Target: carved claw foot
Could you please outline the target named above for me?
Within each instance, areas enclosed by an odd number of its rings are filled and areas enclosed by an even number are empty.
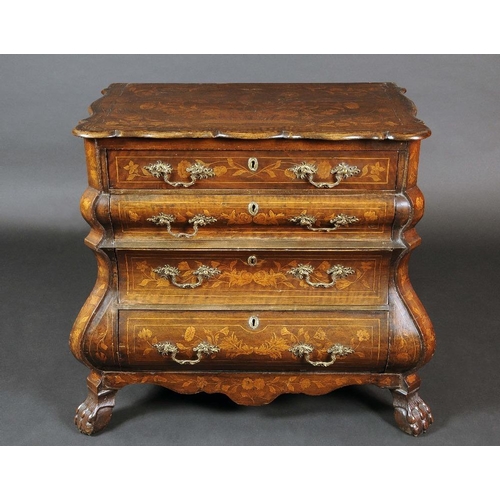
[[[393,403],[395,411],[394,415],[398,427],[405,432],[411,435],[417,436],[426,431],[431,423],[434,421],[430,410],[423,400],[419,397],[417,393],[409,395],[403,395],[397,394],[395,390],[393,395],[394,399]]]
[[[401,388],[392,390],[393,398],[394,414],[396,422],[399,428],[410,435],[417,436],[426,431],[433,420],[431,412],[426,403],[422,400],[418,394],[418,390],[420,386],[420,380],[417,375],[412,375],[404,380]]]
[[[97,373],[92,372],[87,379],[88,395],[86,399],[77,409],[74,421],[80,432],[89,435],[93,434],[103,429],[110,421],[115,403],[115,397],[117,390],[109,389],[103,385],[101,377]]]

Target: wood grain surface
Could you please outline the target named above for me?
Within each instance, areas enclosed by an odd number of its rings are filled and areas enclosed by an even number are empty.
[[[403,95],[404,90],[391,83],[381,83],[323,84],[279,84],[273,83],[249,84],[113,84],[103,91],[105,96],[91,105],[92,115],[78,124],[74,131],[75,135],[90,138],[120,137],[191,138],[234,138],[243,139],[298,138],[336,140],[357,139],[420,140],[430,135],[429,129],[417,118],[414,104]]]
[[[223,237],[231,239],[251,238],[260,240],[267,237],[304,239],[303,244],[319,239],[345,241],[367,240],[390,241],[395,208],[392,193],[337,194],[321,191],[313,195],[300,193],[289,196],[264,193],[201,193],[173,192],[166,196],[162,194],[130,194],[110,195],[110,210],[115,238],[121,242],[127,241],[152,240],[177,241],[187,246],[194,246],[199,242]],[[193,239],[178,234],[190,235],[194,234],[194,223],[189,221],[199,214],[217,219],[199,228]],[[159,218],[160,214],[171,215],[175,220],[170,224],[171,230]],[[341,214],[357,219],[340,224],[335,222]],[[300,222],[300,216],[313,217],[314,221],[309,226]],[[255,215],[248,210],[251,205],[257,206]]]
[[[242,311],[198,312],[178,310],[170,311],[128,311],[120,311],[120,329],[119,344],[121,367],[147,370],[152,369],[194,372],[199,370],[218,369],[263,371],[269,370],[348,371],[354,370],[361,371],[367,370],[382,371],[386,364],[388,348],[387,311],[343,311],[315,313],[308,311],[293,313],[289,311]],[[193,348],[204,340],[220,348],[220,352],[204,357],[199,364],[182,366],[159,353],[154,345],[168,340],[179,348],[179,359],[196,359]],[[307,343],[313,347],[312,360],[329,361],[328,349],[336,343],[353,349],[353,353],[339,358],[329,367],[314,367],[301,358],[294,356],[290,350],[294,344]],[[255,316],[259,321],[257,328],[251,328],[248,321]]]
[[[387,303],[387,298],[390,252],[355,253],[331,252],[308,252],[292,250],[285,252],[251,252],[225,251],[196,252],[179,250],[159,252],[150,251],[118,252],[119,299],[122,304],[154,304],[196,306],[206,308],[236,305],[293,306],[297,309],[353,304],[360,305],[383,305]],[[180,288],[154,270],[166,265],[173,266],[180,272],[175,281],[179,284],[196,284],[198,279],[195,273],[202,265],[218,270],[218,275],[203,280],[196,288]],[[329,288],[312,286],[303,279],[296,278],[291,272],[301,264],[310,266],[314,269],[310,276],[310,283],[330,284],[334,280],[328,270],[337,265],[352,269],[351,274],[339,279]],[[256,261],[250,265],[251,258]]]
[[[394,189],[398,155],[396,151],[365,150],[359,151],[260,151],[251,150],[245,151],[198,151],[167,150],[163,151],[137,150],[109,150],[107,154],[111,188],[124,189],[152,189],[183,190],[183,187],[173,187],[161,178],[156,178],[145,168],[159,161],[172,167],[171,181],[190,182],[189,167],[198,164],[213,171],[213,177],[198,180],[189,190],[206,189],[301,189],[316,190],[317,188],[305,179],[298,178],[291,169],[295,166],[304,163],[315,166],[317,171],[313,178],[314,182],[335,183],[335,176],[331,174],[332,169],[343,163],[357,168],[359,173],[341,181],[335,190],[371,189]],[[256,170],[250,170],[249,163],[253,158],[255,162]],[[214,142],[211,147],[220,147],[220,142]],[[175,148],[175,142],[170,145]]]
[[[98,272],[95,286],[76,319],[69,339],[73,355],[92,370],[87,381],[88,397],[77,410],[75,422],[82,433],[91,434],[103,429],[110,419],[116,391],[130,383],[155,383],[182,393],[221,392],[240,404],[266,404],[282,393],[324,394],[344,385],[372,383],[392,390],[397,427],[410,435],[420,435],[432,422],[432,414],[419,395],[420,381],[416,371],[433,357],[436,337],[430,319],[409,281],[409,257],[421,240],[415,227],[424,214],[424,197],[417,184],[420,141],[431,133],[415,115],[417,110],[396,85],[388,83],[355,84],[112,84],[91,107],[92,115],[78,124],[73,133],[84,138],[89,186],[81,197],[81,212],[91,229],[85,241],[96,255]]]

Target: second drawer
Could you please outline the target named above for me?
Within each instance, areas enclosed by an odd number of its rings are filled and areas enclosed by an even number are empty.
[[[166,241],[207,240],[220,238],[223,231],[224,237],[239,237],[243,234],[251,238],[273,235],[279,237],[308,239],[312,237],[328,239],[390,239],[394,213],[394,197],[388,193],[378,194],[330,195],[324,192],[313,195],[298,194],[288,198],[257,193],[225,194],[218,193],[190,195],[186,194],[157,195],[153,194],[143,195],[134,194],[112,195],[110,204],[113,227],[117,240],[130,240],[136,238],[158,239]]]
[[[295,308],[346,305],[385,305],[387,301],[390,252],[371,251],[355,252],[326,251],[322,252],[301,251],[261,252],[224,251],[196,252],[178,250],[174,251],[118,251],[119,289],[120,302],[124,304],[159,304],[203,307],[248,305],[289,306]]]

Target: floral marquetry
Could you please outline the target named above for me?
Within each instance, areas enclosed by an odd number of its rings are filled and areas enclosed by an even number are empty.
[[[417,436],[428,429],[434,418],[419,394],[418,369],[432,358],[435,342],[432,324],[410,283],[408,268],[410,253],[421,242],[415,227],[425,211],[424,197],[416,183],[420,142],[431,134],[402,88],[392,83],[317,84],[111,84],[91,107],[91,115],[78,124],[73,132],[84,139],[89,184],[81,199],[81,212],[91,229],[85,241],[97,257],[98,280],[71,329],[70,347],[75,357],[90,368],[87,399],[76,410],[75,423],[80,431],[90,435],[103,429],[110,419],[117,391],[129,384],[157,384],[183,394],[220,393],[241,405],[264,405],[284,393],[320,395],[348,385],[371,384],[391,390],[396,424],[404,432]]]
[[[93,114],[74,129],[75,134],[88,138],[124,137],[179,138],[202,138],[273,139],[277,138],[339,140],[360,139],[378,139],[411,140],[422,139],[431,134],[428,128],[416,118],[414,105],[402,95],[404,91],[391,83],[358,83],[354,84],[209,84],[200,85],[184,84],[139,84],[113,84],[106,89],[104,97],[92,104]]]
[[[397,157],[391,150],[383,154],[379,152],[362,153],[343,151],[332,153],[319,152],[315,154],[295,152],[292,157],[262,152],[257,155],[258,166],[255,170],[248,167],[248,163],[253,151],[243,152],[231,151],[231,156],[209,151],[204,152],[197,157],[186,151],[165,152],[123,151],[117,152],[109,151],[108,162],[112,165],[111,180],[113,187],[122,188],[142,188],[181,189],[230,188],[235,185],[243,187],[246,182],[262,189],[271,189],[275,186],[299,189],[314,188],[354,189],[370,185],[374,190],[394,187]]]
[[[337,314],[329,314],[327,319],[316,313],[310,313],[295,317],[293,322],[289,322],[289,314],[268,312],[259,314],[259,324],[255,327],[249,326],[247,312],[191,313],[144,312],[140,313],[129,311],[121,315],[123,339],[127,347],[121,353],[122,366],[132,365],[153,368],[174,369],[174,365],[165,361],[154,346],[167,342],[173,346],[186,358],[197,346],[205,342],[220,349],[214,357],[204,359],[202,365],[233,369],[232,360],[248,366],[258,364],[271,370],[279,369],[285,363],[299,368],[304,364],[293,356],[290,348],[297,344],[312,344],[317,359],[327,359],[333,345],[341,345],[352,352],[350,357],[337,360],[335,368],[351,370],[355,367],[364,366],[383,367],[388,346],[384,331],[387,321],[386,313],[374,313],[361,318],[354,315],[342,318]]]
[[[143,203],[135,195],[111,196],[111,210],[114,223],[115,237],[119,240],[130,237],[153,237],[159,239],[170,238],[217,239],[222,230],[234,238],[242,231],[253,237],[271,235],[286,238],[307,238],[309,231],[315,232],[317,237],[327,239],[333,238],[342,239],[384,238],[390,233],[394,212],[394,200],[386,195],[379,197],[374,195],[358,197],[355,204],[351,198],[336,197],[334,202],[326,204],[324,199],[318,198],[310,199],[302,194],[285,203],[281,199],[260,193],[256,199],[241,194],[228,196],[222,194],[189,196],[174,194],[169,196],[167,205],[162,195],[148,193],[148,204]]]
[[[389,261],[389,253],[374,253],[370,255],[352,254],[333,254],[326,260],[324,254],[308,253],[291,260],[292,252],[265,255],[257,254],[249,261],[250,253],[221,252],[211,252],[209,260],[205,260],[205,254],[182,252],[183,260],[176,255],[155,252],[120,252],[118,256],[119,275],[122,281],[121,298],[123,302],[147,301],[151,303],[190,304],[209,293],[211,304],[264,304],[269,301],[279,300],[283,304],[323,305],[356,304],[361,299],[367,303],[377,304],[386,302]]]

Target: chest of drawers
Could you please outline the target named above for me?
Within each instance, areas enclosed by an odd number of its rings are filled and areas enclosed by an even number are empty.
[[[418,368],[430,360],[435,348],[432,324],[408,280],[408,258],[420,240],[414,228],[423,214],[424,198],[416,183],[420,142],[430,134],[401,88],[389,83],[345,84],[112,84],[91,107],[91,115],[79,123],[73,132],[84,139],[89,185],[81,199],[81,211],[91,229],[85,243],[96,253],[98,273],[95,286],[76,320],[69,340],[73,354],[90,368],[87,399],[77,409],[75,421],[81,433],[92,434],[107,426],[118,390],[128,384],[155,383],[181,393],[222,393],[241,405],[263,405],[284,393],[324,394],[345,385],[372,384],[392,390],[396,423],[405,432],[419,436],[433,420],[429,409],[419,396]]]

